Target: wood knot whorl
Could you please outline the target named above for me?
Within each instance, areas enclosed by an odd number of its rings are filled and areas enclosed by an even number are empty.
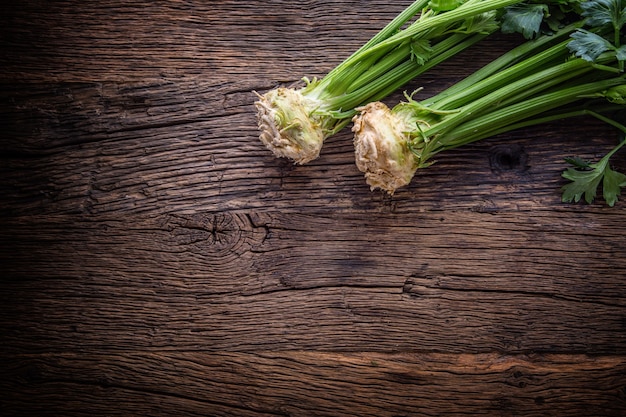
[[[502,145],[497,145],[492,147],[489,152],[489,159],[491,170],[495,172],[508,172],[512,171],[523,172],[528,169],[528,155],[520,144],[504,144]]]

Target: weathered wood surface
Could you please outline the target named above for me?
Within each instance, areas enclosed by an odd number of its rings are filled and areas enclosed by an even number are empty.
[[[239,2],[54,2],[26,1],[2,7],[0,174],[0,303],[0,415],[412,416],[417,415],[626,416],[626,203],[614,206],[562,204],[559,199],[564,156],[596,158],[612,147],[614,131],[593,121],[581,119],[505,135],[446,154],[392,197],[369,191],[353,162],[351,139],[348,129],[328,141],[319,159],[304,167],[273,158],[257,139],[252,93],[326,73],[407,5],[379,1]],[[499,36],[407,87],[437,91],[458,78],[470,66],[477,66],[504,50],[511,40]],[[613,161],[618,168],[626,168],[622,154]]]

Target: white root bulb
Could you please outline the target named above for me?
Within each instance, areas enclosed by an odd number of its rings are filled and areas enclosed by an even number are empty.
[[[259,100],[255,102],[261,142],[278,157],[288,158],[299,164],[310,162],[318,157],[325,137],[321,124],[311,116],[315,108],[318,104],[305,97],[297,90],[286,88],[278,88],[263,95],[258,95]]]
[[[380,102],[373,102],[357,109],[359,113],[352,119],[353,123],[354,141],[356,164],[359,170],[365,174],[366,181],[370,186],[372,191],[379,188],[393,195],[396,189],[409,184],[417,169],[418,165],[415,157],[409,149],[405,132],[408,130],[403,120],[395,116],[386,105]]]

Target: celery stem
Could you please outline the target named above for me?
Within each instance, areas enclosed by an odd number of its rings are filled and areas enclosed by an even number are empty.
[[[465,34],[455,34],[436,44],[433,48],[433,55],[421,66],[407,58],[402,64],[396,66],[391,70],[381,74],[369,83],[349,93],[328,101],[328,105],[332,108],[345,109],[345,111],[351,111],[361,103],[374,101],[382,99],[421,74],[441,63],[463,50],[485,38],[488,35],[480,34],[474,35],[468,38]]]
[[[543,50],[548,44],[556,42],[565,37],[568,37],[574,30],[582,25],[582,22],[577,22],[561,29],[551,36],[541,36],[535,40],[526,42],[514,48],[488,64],[474,73],[438,94],[420,103],[426,106],[430,106],[436,103],[445,102],[445,99],[452,101],[447,98],[454,95],[465,96],[471,90],[476,88],[476,84],[485,79],[527,58],[535,55],[539,51]]]
[[[558,58],[564,59],[568,54],[564,47],[570,40],[566,40],[544,51],[537,53],[524,61],[495,73],[489,77],[475,83],[464,90],[433,103],[432,108],[439,110],[446,110],[458,108],[468,103],[471,103],[504,86],[509,85],[519,79],[524,78],[527,74],[535,72],[540,68],[544,68],[553,61]]]
[[[431,143],[437,142],[438,148],[429,150],[429,156],[445,149],[450,149],[488,137],[509,131],[518,127],[515,123],[529,118],[546,111],[566,105],[580,99],[580,97],[605,90],[613,86],[623,84],[625,79],[621,76],[614,78],[585,84],[555,91],[514,104],[465,123],[453,131],[440,137]]]
[[[461,111],[439,124],[428,130],[428,135],[432,136],[450,131],[465,122],[475,120],[485,112],[492,108],[504,107],[507,103],[519,101],[549,87],[557,85],[569,79],[579,76],[585,72],[593,70],[593,65],[581,59],[574,59],[532,74],[526,77],[521,78],[515,74],[511,74],[510,82],[497,90],[475,100],[469,104],[460,108]],[[524,69],[523,64],[519,70]]]

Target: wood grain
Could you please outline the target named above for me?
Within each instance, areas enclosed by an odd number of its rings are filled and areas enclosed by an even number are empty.
[[[622,239],[623,229],[593,242],[572,243],[567,231],[580,216],[549,224],[542,217],[458,212],[452,220],[442,215],[378,215],[373,218],[338,216],[333,218],[282,214],[198,214],[169,215],[142,223],[115,220],[81,223],[66,217],[40,224],[5,227],[13,252],[6,255],[3,264],[15,279],[5,287],[22,296],[4,301],[32,334],[9,333],[4,337],[21,349],[36,349],[43,341],[47,350],[84,346],[98,347],[112,338],[117,348],[167,349],[175,339],[177,348],[253,350],[259,348],[396,351],[411,350],[462,352],[482,352],[494,349],[511,352],[540,351],[556,352],[625,353],[624,301],[620,294],[620,283],[611,279],[614,270],[626,268],[623,258],[614,259],[613,241]],[[420,224],[419,230],[400,223]],[[62,245],[53,244],[62,236]]]
[[[564,157],[599,158],[616,143],[616,132],[596,121],[583,118],[515,132],[441,154],[435,165],[419,172],[410,186],[392,196],[370,191],[355,166],[349,128],[328,140],[319,159],[303,167],[275,158],[259,143],[253,106],[254,93],[326,73],[410,3],[338,1],[270,2],[194,1],[132,3],[107,0],[92,4],[67,0],[50,3],[32,0],[0,8],[1,45],[0,66],[0,180],[0,415],[389,416],[626,416],[626,205],[560,203]],[[423,86],[422,94],[435,93],[502,52],[516,40],[500,34],[406,86],[408,92]],[[612,160],[616,168],[626,170],[626,161],[621,153]],[[402,96],[400,90],[387,99],[391,104]]]
[[[502,355],[498,354],[458,355],[431,353],[380,354],[371,352],[339,353],[297,351],[259,352],[253,353],[216,352],[209,354],[201,352],[151,354],[135,352],[129,354],[20,356],[16,358],[22,366],[9,365],[8,374],[26,386],[15,402],[4,410],[10,412],[41,391],[49,393],[45,405],[35,404],[30,408],[40,415],[60,414],[85,415],[87,410],[108,415],[134,415],[161,414],[164,407],[184,416],[210,415],[221,416],[325,416],[348,415],[368,416],[515,415],[539,416],[552,415],[555,409],[563,416],[593,415],[620,416],[624,408],[626,395],[620,382],[625,371],[623,357],[589,357],[582,355]],[[56,392],[45,388],[51,384],[78,394],[70,398],[60,397]],[[581,394],[581,389],[596,392],[592,399]]]

